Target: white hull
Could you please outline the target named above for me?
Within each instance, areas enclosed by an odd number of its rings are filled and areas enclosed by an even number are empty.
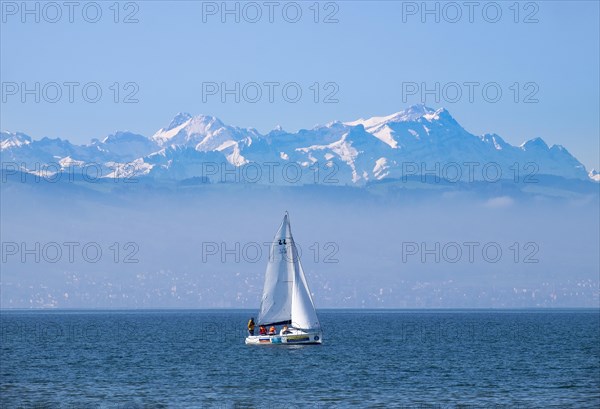
[[[245,339],[245,343],[249,345],[286,345],[309,344],[322,344],[322,331],[308,331],[306,332],[298,330],[292,330],[293,333],[281,335],[261,335],[249,336]]]

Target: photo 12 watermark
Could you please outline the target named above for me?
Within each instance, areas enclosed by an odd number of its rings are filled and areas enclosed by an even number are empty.
[[[423,183],[472,183],[479,182],[496,183],[502,181],[510,181],[514,183],[537,183],[540,181],[535,177],[539,174],[540,168],[536,162],[530,162],[521,163],[517,162],[506,164],[501,164],[497,162],[479,162],[475,161],[453,162],[407,162],[401,162],[401,180],[404,182],[415,181],[419,181]]]
[[[340,3],[332,1],[282,1],[202,1],[201,5],[202,13],[201,19],[202,23],[211,23],[234,24],[244,23],[248,24],[267,23],[285,23],[294,24],[304,22],[311,22],[317,24],[339,24]]]
[[[32,323],[26,323],[16,320],[13,322],[8,316],[0,326],[0,338],[5,345],[9,345],[12,343],[25,343],[29,342],[38,343],[92,342],[105,342],[109,340],[115,340],[121,342],[131,341],[136,340],[139,336],[139,332],[134,323],[121,320],[114,321],[109,324],[105,323],[92,321],[84,322],[47,321]]]
[[[439,23],[455,24],[462,23],[482,23],[495,24],[505,21],[517,24],[536,24],[540,22],[539,14],[540,8],[540,3],[531,1],[456,1],[404,1],[400,2],[401,10],[401,17],[402,23],[419,22],[424,24]]]
[[[478,241],[450,241],[446,242],[402,241],[400,246],[402,263],[433,263],[437,264],[444,263],[454,264],[459,262],[466,263],[488,263],[495,264],[507,260],[513,263],[534,264],[539,263],[538,254],[540,250],[539,244],[533,241],[504,243],[493,241],[482,242]]]
[[[249,162],[240,166],[235,166],[226,161],[220,162],[201,162],[198,177],[208,183],[234,183],[291,185],[302,184],[315,184],[334,185],[339,183],[338,175],[339,167],[335,162],[315,162],[308,164],[303,164],[293,161],[281,160],[283,161]]]
[[[214,102],[227,103],[289,103],[294,104],[304,102],[311,102],[317,104],[336,104],[340,102],[339,96],[340,88],[336,82],[332,81],[317,82],[273,81],[226,82],[222,81],[204,81],[201,85],[202,89],[201,93],[202,103]]]
[[[485,321],[459,322],[413,323],[403,323],[400,328],[397,339],[401,343],[453,343],[488,342],[493,343],[500,339],[512,341],[519,341],[530,336],[532,330],[539,332],[541,327],[539,325],[534,328],[528,324],[520,324],[507,326],[493,322]]]
[[[31,163],[23,162],[2,162],[0,167],[1,173],[1,183],[13,182],[43,184],[66,183],[99,183],[103,182],[124,183],[138,183],[140,175],[144,173],[147,167],[139,161],[122,163],[111,162],[107,164],[79,161],[68,157],[59,162],[35,162]]]
[[[105,21],[117,24],[136,24],[140,22],[140,3],[132,1],[18,1],[4,1],[0,1],[1,20],[3,24],[37,24],[84,23],[95,24]]]
[[[47,103],[51,104],[62,103],[92,103],[107,102],[127,104],[139,104],[139,95],[140,88],[137,82],[132,81],[99,83],[94,81],[83,82],[75,81],[28,82],[4,81],[1,84],[1,97],[2,103]]]
[[[39,264],[44,263],[48,264],[65,263],[71,264],[78,263],[87,263],[94,264],[102,262],[110,262],[116,264],[135,264],[139,263],[138,255],[140,247],[136,241],[104,243],[93,241],[64,241],[60,242],[54,241],[43,242],[37,241],[33,242],[19,241],[1,241],[1,264],[17,263],[30,264],[30,263]]]
[[[339,263],[338,255],[340,248],[338,243],[334,241],[314,242],[304,247],[298,243],[294,242],[286,242],[286,240],[281,240],[277,243],[269,242],[259,242],[251,241],[245,242],[203,241],[201,245],[202,263],[214,262],[227,263],[265,263],[274,261],[280,259],[286,262],[294,262],[302,260],[316,263],[335,264]]]
[[[540,102],[539,98],[540,86],[535,81],[515,82],[508,84],[501,83],[494,81],[485,82],[475,81],[424,82],[410,81],[406,81],[401,83],[402,93],[402,102],[416,101],[423,104],[430,103],[434,103],[438,104],[442,102],[450,104],[463,102],[474,103],[484,102],[487,103],[498,103],[504,100],[514,103],[532,104],[536,104]]]

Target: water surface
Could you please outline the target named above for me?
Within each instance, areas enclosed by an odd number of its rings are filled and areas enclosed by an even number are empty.
[[[1,316],[2,333],[0,402],[3,408],[32,407],[76,407],[109,408],[165,407],[227,408],[315,408],[374,407],[425,408],[549,408],[600,408],[600,313],[596,310],[534,311],[380,311],[344,310],[319,312],[324,330],[324,344],[320,346],[244,346],[245,325],[252,311],[169,310],[163,311],[2,311]]]

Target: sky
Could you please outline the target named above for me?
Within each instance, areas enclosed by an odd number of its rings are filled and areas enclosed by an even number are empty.
[[[445,108],[469,131],[475,134],[496,133],[515,146],[533,137],[542,137],[549,144],[562,144],[589,169],[600,168],[599,3],[595,1],[489,2],[476,2],[471,10],[464,2],[377,2],[355,1],[325,2],[228,2],[225,7],[223,2],[172,1],[105,2],[76,2],[73,9],[58,3],[1,1],[0,75],[2,83],[1,130],[24,132],[37,139],[44,136],[65,138],[81,144],[123,129],[149,136],[167,125],[177,112],[215,115],[226,123],[267,132],[279,124],[289,132],[336,120],[346,121],[394,113],[416,103]]]

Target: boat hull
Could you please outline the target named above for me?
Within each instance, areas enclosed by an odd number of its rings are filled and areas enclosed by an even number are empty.
[[[246,345],[283,345],[314,344],[312,345],[322,344],[322,331],[316,331],[314,332],[297,332],[289,334],[248,336],[245,340]]]

